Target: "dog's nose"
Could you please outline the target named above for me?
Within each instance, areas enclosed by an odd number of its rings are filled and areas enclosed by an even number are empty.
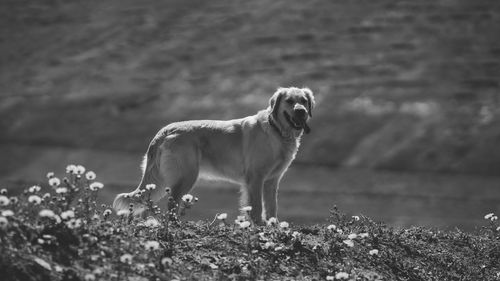
[[[302,107],[296,107],[294,110],[295,113],[297,117],[301,117],[302,118],[306,117],[307,113],[306,109]]]

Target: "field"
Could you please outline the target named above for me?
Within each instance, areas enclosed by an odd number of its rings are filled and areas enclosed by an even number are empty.
[[[330,210],[327,223],[308,226],[269,220],[266,226],[252,225],[245,210],[239,218],[221,212],[211,220],[194,222],[185,219],[183,215],[199,207],[203,199],[184,197],[178,212],[163,212],[158,206],[148,203],[148,190],[140,198],[148,207],[148,218],[135,218],[126,210],[114,214],[105,204],[101,205],[96,201],[98,194],[108,188],[95,180],[95,175],[79,168],[71,169],[62,181],[52,173],[46,175],[48,183],[27,188],[18,196],[11,195],[7,189],[0,190],[0,212],[0,274],[12,280],[235,280],[422,280],[498,280],[500,273],[498,217],[493,214],[485,215],[482,229],[471,234],[459,230],[438,231],[421,227],[403,228],[392,228],[363,216],[347,216],[335,207]],[[172,206],[173,200],[164,203]]]

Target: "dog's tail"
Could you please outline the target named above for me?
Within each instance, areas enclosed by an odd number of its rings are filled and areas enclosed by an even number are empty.
[[[154,183],[158,181],[157,169],[155,169],[158,164],[158,157],[155,156],[158,151],[159,141],[162,131],[160,131],[151,142],[141,164],[142,176],[141,181],[138,187],[134,191],[127,193],[121,193],[116,196],[113,203],[113,208],[118,212],[121,210],[129,210],[131,209],[134,215],[140,215],[146,208],[142,201],[140,197],[141,190],[144,190],[147,184]],[[150,196],[153,197],[154,200],[154,196]]]

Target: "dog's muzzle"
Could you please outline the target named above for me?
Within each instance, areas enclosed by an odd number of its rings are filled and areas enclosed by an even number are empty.
[[[296,109],[298,110],[294,110],[294,112],[293,116],[290,116],[285,110],[284,114],[285,118],[291,127],[296,130],[301,130],[303,129],[306,134],[309,134],[311,130],[307,123],[308,118],[307,116],[308,112],[304,109]]]

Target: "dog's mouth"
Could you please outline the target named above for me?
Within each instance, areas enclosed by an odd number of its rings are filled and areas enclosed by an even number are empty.
[[[305,134],[309,134],[310,130],[309,126],[307,124],[306,119],[298,119],[294,117],[291,117],[285,110],[284,113],[285,118],[291,127],[296,130],[300,130],[304,129]]]

